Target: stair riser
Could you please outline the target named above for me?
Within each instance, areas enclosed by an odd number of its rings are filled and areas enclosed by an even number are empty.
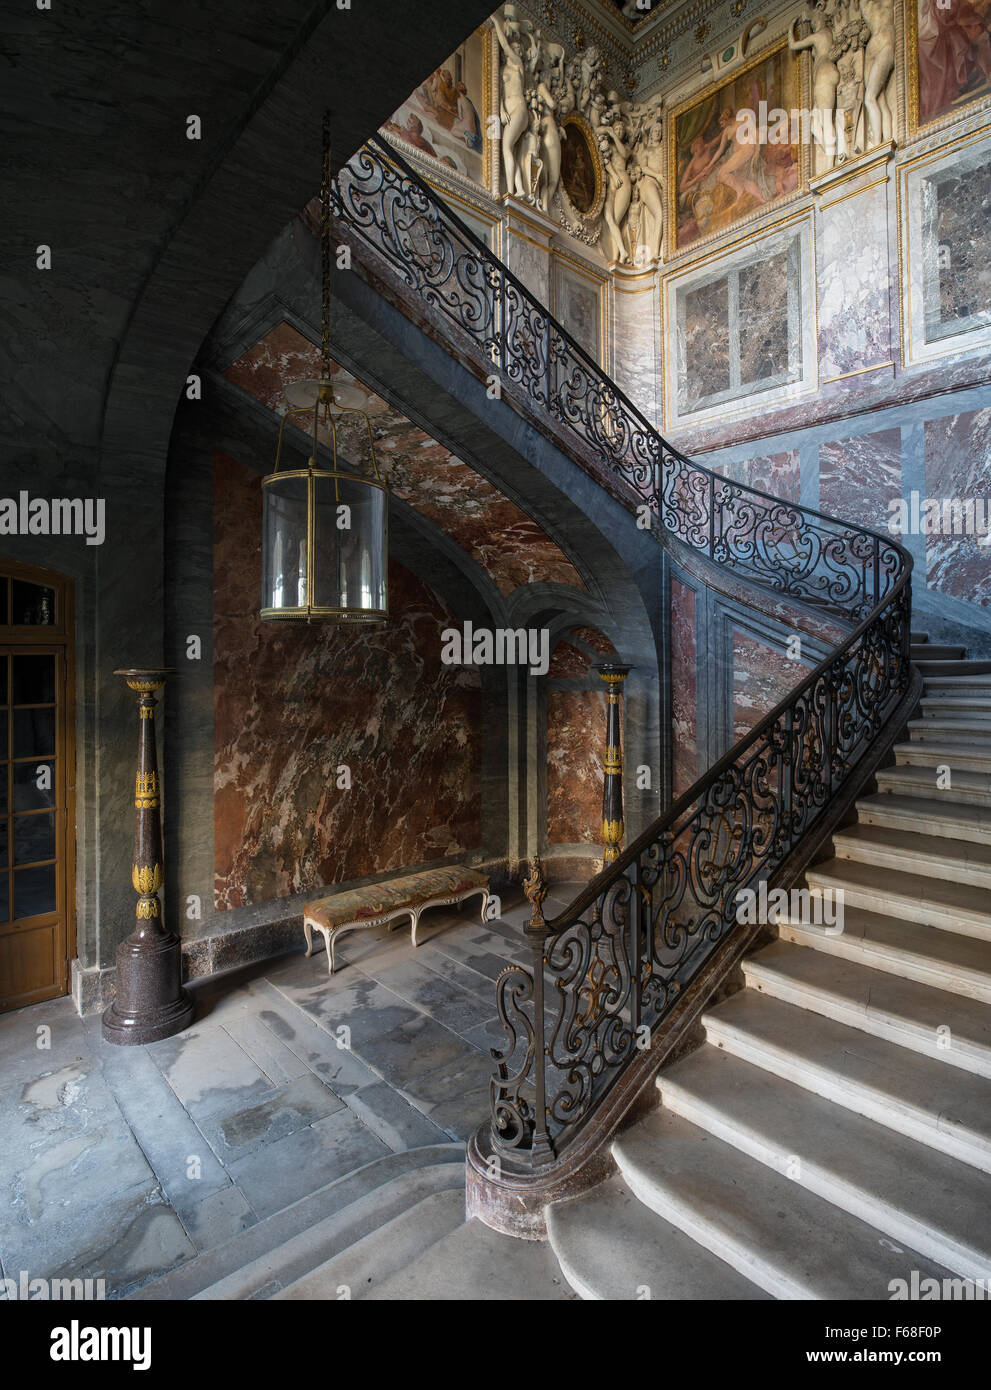
[[[941,645],[929,643],[921,644],[913,643],[910,649],[910,653],[912,661],[962,661],[965,657],[965,648],[958,646]]]
[[[774,998],[861,1031],[894,1043],[933,1059],[985,1078],[991,1078],[991,1049],[959,1043],[952,1039],[950,1048],[939,1049],[934,1031],[912,1026],[904,1021],[878,1012],[868,1013],[844,1000],[824,994],[807,986],[802,986],[745,962],[744,975],[748,986]]]
[[[756,1041],[727,1026],[713,1015],[703,1017],[708,1041],[738,1057],[857,1113],[983,1171],[991,1173],[991,1144],[960,1132],[948,1132],[938,1129],[932,1118],[908,1107],[894,1106],[889,1099],[832,1072],[824,1065],[815,1065],[767,1046],[766,1040]]]
[[[959,720],[959,728],[955,727],[953,722],[931,719],[926,719],[914,722],[909,726],[910,741],[954,745],[960,744],[970,748],[991,748],[991,726],[976,726],[969,721]],[[928,728],[929,723],[936,727]]]
[[[896,764],[900,766],[917,766],[935,768],[939,765],[947,764],[953,769],[991,774],[991,755],[976,751],[970,747],[957,753],[955,745],[952,754],[939,755],[932,753],[926,741],[914,739],[911,745],[900,745],[896,750]]]
[[[705,1221],[703,1212],[682,1199],[644,1180],[636,1170],[626,1168],[620,1163],[622,1179],[641,1202],[775,1298],[785,1300],[807,1300],[808,1288],[776,1268],[762,1256],[762,1252],[741,1241],[734,1241],[722,1232],[714,1229]]]
[[[901,896],[882,891],[875,892],[857,885],[842,883],[829,877],[818,878],[812,870],[806,875],[810,886],[826,887],[834,891],[838,888],[843,888],[845,906],[860,908],[883,915],[899,917],[921,924],[991,942],[991,915],[976,917],[906,896]]]
[[[954,883],[991,889],[991,866],[967,863],[955,856],[951,862],[943,863],[921,855],[914,856],[906,851],[834,837],[834,849],[838,858]]]
[[[778,923],[779,936],[783,940],[899,977],[907,979],[991,1005],[991,978],[957,967],[950,967],[930,961],[924,957],[880,946],[867,940],[844,935],[828,936],[821,932],[816,933],[787,923]]]
[[[925,679],[923,699],[984,699],[991,696],[991,681],[988,677],[959,680],[952,682],[937,677]]]
[[[879,793],[929,799],[936,795],[944,796],[956,803],[964,805],[991,807],[991,784],[984,790],[962,786],[958,782],[953,785],[951,791],[941,791],[937,788],[935,770],[931,770],[932,775],[929,781],[911,781],[885,777],[884,771],[875,774]]]
[[[921,658],[915,662],[924,677],[964,677],[991,674],[991,661],[980,660],[970,661],[948,660],[944,661]]]
[[[936,1230],[874,1194],[865,1192],[816,1164],[812,1155],[803,1153],[800,1157],[801,1186],[886,1234],[898,1243],[906,1245],[966,1278],[987,1279],[987,1256],[983,1251],[964,1246],[942,1231]],[[682,1086],[666,1082],[662,1074],[657,1083],[666,1108],[784,1176],[791,1176],[794,1155],[783,1152],[753,1132],[745,1130]]]
[[[858,803],[858,820],[860,824],[912,831],[954,841],[964,841],[977,844],[991,845],[991,825],[981,825],[962,819],[950,821],[944,821],[920,812],[919,816],[914,818],[898,812],[889,811],[875,803],[869,805]]]
[[[919,704],[924,718],[967,718],[972,716],[982,719],[991,720],[991,699],[975,695],[970,697],[964,696],[925,697]]]

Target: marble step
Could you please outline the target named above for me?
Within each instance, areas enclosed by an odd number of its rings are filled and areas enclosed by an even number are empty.
[[[925,697],[934,696],[960,697],[964,696],[985,697],[991,694],[991,675],[971,675],[959,677],[928,677],[923,684]]]
[[[874,1300],[890,1298],[892,1280],[910,1280],[912,1269],[925,1270],[925,1277],[945,1278],[945,1271],[916,1251],[896,1247],[882,1232],[663,1107],[642,1119],[614,1141],[612,1148],[624,1184],[649,1208],[773,1297],[791,1300]]]
[[[770,1295],[640,1201],[620,1178],[613,1177],[577,1198],[549,1206],[545,1212],[549,1241],[570,1286],[585,1300],[636,1300],[648,1295],[651,1300],[766,1300]]]
[[[845,912],[853,907],[991,942],[991,901],[985,888],[947,882],[918,874],[911,874],[849,859],[836,858],[817,865],[805,874],[810,887],[827,888],[836,893],[842,890]]]
[[[967,677],[991,673],[991,660],[939,660],[919,659],[914,662],[923,677]]]
[[[367,1194],[341,1211],[326,1218],[260,1258],[196,1295],[199,1300],[242,1300],[273,1297],[337,1255],[354,1246],[389,1222],[420,1206],[429,1198],[452,1193],[464,1206],[464,1164],[440,1165],[419,1169]]]
[[[991,752],[991,719],[972,716],[961,716],[947,717],[931,715],[923,718],[910,720],[907,725],[911,740],[950,744],[962,743],[968,746],[986,747]]]
[[[887,916],[846,905],[844,911],[844,931],[837,935],[826,934],[821,927],[778,919],[779,938],[834,958],[860,962],[875,971],[882,971],[991,1005],[991,946],[986,941],[910,921],[900,916]]]
[[[929,642],[930,636],[928,632],[916,632],[912,631],[910,634],[910,644],[917,645]]]
[[[737,1057],[984,1172],[991,1172],[991,1081],[799,1007],[746,988],[704,1015],[707,1041]]]
[[[951,791],[928,796],[906,796],[881,792],[856,801],[856,807],[860,824],[914,831],[943,839],[971,841],[991,846],[991,807],[962,804],[956,800],[956,787]]]
[[[975,716],[979,719],[991,719],[991,692],[983,697],[969,692],[963,695],[952,695],[946,694],[926,696],[920,701],[920,709],[924,718],[949,719],[968,719]]]
[[[913,663],[920,660],[929,661],[958,661],[964,659],[966,652],[965,646],[959,645],[951,645],[933,644],[927,641],[926,643],[911,643],[910,650],[910,656]]]
[[[357,1214],[342,1215],[369,1195],[386,1205],[386,1189],[397,1179],[408,1180],[388,1196],[388,1201],[404,1202],[411,1191],[417,1199],[423,1194],[419,1183],[412,1181],[421,1170],[432,1170],[424,1180],[433,1191],[438,1181],[445,1184],[464,1179],[464,1145],[453,1143],[430,1146],[386,1155],[342,1177],[245,1230],[218,1247],[205,1252],[128,1296],[133,1300],[188,1300],[253,1266],[273,1258],[280,1249],[326,1220],[340,1217],[343,1226]]]
[[[267,1295],[274,1301],[320,1301],[355,1300],[366,1297],[377,1286],[423,1254],[424,1250],[465,1223],[465,1197],[463,1188],[434,1192],[390,1219],[382,1221],[362,1237],[315,1266],[302,1276]]]
[[[940,880],[948,885],[959,884],[991,889],[991,845],[878,825],[858,824],[833,834],[832,841],[836,857]]]
[[[901,766],[910,765],[936,768],[947,765],[953,773],[964,771],[991,773],[991,748],[980,745],[975,745],[918,740],[894,745],[896,764]]]
[[[372,1301],[577,1301],[575,1294],[565,1278],[549,1242],[520,1239],[495,1232],[474,1218],[431,1245],[423,1254],[385,1280],[374,1282],[365,1296]]]
[[[874,775],[879,793],[907,798],[931,799],[935,796],[951,799],[954,804],[983,807],[991,807],[991,772],[976,772],[953,769],[950,790],[938,789],[936,766],[920,766],[909,764],[881,769]]]
[[[657,1083],[665,1108],[805,1189],[967,1279],[985,1279],[991,1267],[991,1218],[988,1205],[989,1181],[985,1174],[711,1046],[705,1046],[660,1074]]]
[[[748,987],[771,998],[792,1004],[976,1075],[991,1079],[991,1009],[984,1003],[922,983],[875,970],[861,962],[845,961],[779,940],[743,961],[743,973]]]

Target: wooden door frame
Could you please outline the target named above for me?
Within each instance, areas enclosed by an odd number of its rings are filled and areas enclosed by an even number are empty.
[[[13,626],[7,621],[9,613],[0,611],[0,648],[26,648],[46,646],[61,648],[64,679],[61,746],[63,761],[64,822],[63,828],[64,876],[65,960],[60,993],[48,993],[31,1004],[68,995],[71,991],[71,966],[77,952],[76,865],[76,757],[75,704],[75,584],[72,578],[54,570],[4,559],[0,561],[0,579],[18,580],[54,589],[56,596],[56,623],[43,626]],[[12,846],[9,872],[13,872]],[[59,743],[57,730],[56,747]]]

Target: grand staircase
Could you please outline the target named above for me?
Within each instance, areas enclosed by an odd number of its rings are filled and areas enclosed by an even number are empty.
[[[444,1153],[409,1154],[399,1172],[351,1175],[352,1188],[324,1192],[144,1291],[138,1297],[768,1299],[887,1299],[926,1280],[991,1278],[991,665],[914,633],[910,656],[924,678],[924,694],[892,767],[876,771],[876,792],[855,802],[856,823],[831,831],[832,856],[805,871],[809,890],[843,890],[842,933],[783,917],[771,942],[741,961],[741,987],[702,1013],[705,1044],[658,1073],[659,1105],[611,1140],[617,1173],[585,1194],[545,1208],[548,1243],[514,1239],[463,1218],[462,1165]],[[501,1156],[535,1173],[566,1152],[574,1130],[623,1078],[634,1021],[663,1029],[668,1004],[691,986],[695,942],[714,943],[733,931],[732,898],[739,884],[778,872],[823,811],[882,733],[895,731],[916,696],[908,668],[908,555],[874,533],[724,482],[670,448],[546,312],[397,156],[375,142],[341,174],[335,216],[402,313],[415,323],[430,305],[432,330],[479,373],[500,362],[512,408],[556,438],[595,480],[654,507],[658,539],[701,553],[738,585],[821,606],[853,634],[655,825],[652,845],[625,850],[593,903],[581,897],[535,936],[533,973],[511,966],[499,978],[496,1001],[509,1033],[494,1109]],[[758,844],[745,815],[722,842],[728,808],[748,805],[755,790],[778,829]],[[685,871],[680,896],[670,890],[683,842],[699,847],[704,880]],[[636,931],[610,895],[619,884],[643,917]],[[595,1047],[600,1030],[612,1029],[611,1062]],[[554,1031],[565,1012],[582,1026]]]
[[[777,939],[743,961],[744,988],[704,1014],[706,1044],[659,1075],[660,1107],[612,1142],[619,1174],[586,1196],[549,1208],[548,1235],[570,1285],[585,1298],[884,1299],[925,1279],[991,1281],[991,878],[991,661],[963,661],[963,649],[930,645],[927,634],[913,634],[912,656],[925,678],[924,696],[892,766],[877,773],[877,792],[858,801],[856,824],[833,834],[833,856],[806,873],[807,887],[843,893],[842,933],[786,918],[777,924]]]

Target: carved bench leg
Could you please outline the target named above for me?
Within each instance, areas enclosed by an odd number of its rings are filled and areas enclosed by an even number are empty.
[[[418,945],[417,936],[417,929],[419,924],[420,914],[420,909],[410,909],[411,923],[411,932],[412,944],[415,949]]]
[[[483,924],[487,921],[486,914],[488,904],[490,895],[489,890],[485,889],[486,890],[481,890],[482,894],[481,917],[481,921]]]
[[[312,954],[312,947],[313,943],[312,930],[309,920],[304,916],[303,928],[306,944],[305,956],[309,958]]]

